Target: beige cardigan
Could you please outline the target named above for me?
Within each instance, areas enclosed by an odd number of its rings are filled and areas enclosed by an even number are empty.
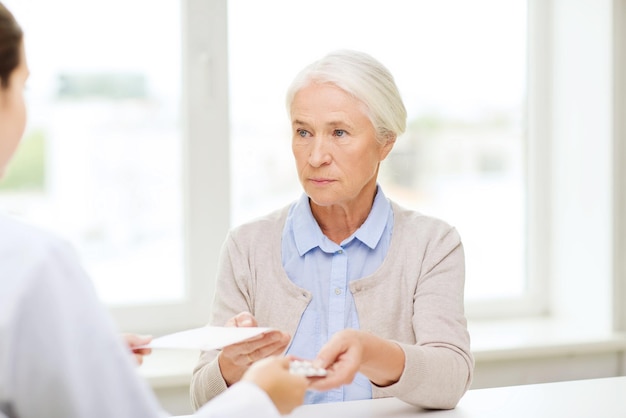
[[[392,202],[394,226],[388,254],[379,269],[371,275],[348,284],[353,294],[361,329],[381,337],[396,341],[404,351],[406,360],[404,370],[398,382],[386,387],[373,386],[373,398],[395,396],[406,402],[426,408],[443,409],[454,408],[471,383],[474,364],[464,310],[464,253],[460,238],[456,230],[444,222],[400,207]],[[288,211],[288,207],[236,228],[229,233],[222,250],[218,271],[216,292],[210,324],[222,326],[232,317],[242,311],[250,311],[258,321],[259,326],[276,328],[294,335],[301,317],[311,298],[309,292],[296,286],[286,275],[281,263],[281,237]],[[190,391],[196,409],[226,389],[217,360],[218,351],[202,353],[193,374]]]

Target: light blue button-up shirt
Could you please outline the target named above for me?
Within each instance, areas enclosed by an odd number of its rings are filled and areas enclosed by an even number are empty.
[[[324,235],[311,212],[308,196],[304,194],[290,209],[282,235],[282,263],[289,278],[297,285],[309,291],[312,295],[312,299],[302,315],[296,332],[287,353],[306,359],[313,359],[334,333],[346,328],[359,329],[359,321],[352,295],[348,287],[349,282],[370,275],[381,265],[387,253],[393,228],[393,213],[390,204],[379,186],[370,214],[361,227],[339,245],[333,242]],[[325,392],[308,391],[305,398],[305,403],[318,403],[368,399],[372,397],[371,384],[367,378],[359,373],[352,384]]]

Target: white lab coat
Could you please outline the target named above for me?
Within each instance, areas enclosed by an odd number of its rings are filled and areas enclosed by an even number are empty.
[[[91,282],[81,267],[71,247],[48,233],[4,217],[0,216],[0,418],[58,418],[117,418],[162,417],[166,416],[148,385],[138,374],[130,354],[121,339],[109,315],[98,299]],[[254,384],[244,383],[236,385],[198,411],[196,415],[202,417],[277,417],[279,414],[267,395]]]

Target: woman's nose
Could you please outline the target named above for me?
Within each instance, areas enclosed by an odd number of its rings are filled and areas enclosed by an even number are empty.
[[[309,163],[311,166],[318,167],[329,163],[332,159],[330,143],[327,139],[319,137],[321,138],[316,138],[311,142],[311,146],[309,156]]]

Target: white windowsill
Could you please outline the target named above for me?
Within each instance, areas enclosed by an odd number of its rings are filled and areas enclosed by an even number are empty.
[[[626,352],[626,333],[617,333],[591,327],[585,328],[568,322],[549,319],[525,319],[518,320],[482,321],[470,322],[469,328],[472,341],[472,349],[477,363],[496,361],[596,353],[617,352]],[[147,379],[154,389],[188,386],[190,382],[192,371],[200,354],[196,351],[178,350],[155,350],[151,355],[146,357],[139,373]]]
[[[590,353],[613,352],[626,351],[626,333],[619,333],[599,327],[581,325],[571,321],[541,318],[530,319],[469,322],[469,329],[472,340],[472,349],[477,362],[531,358]]]

